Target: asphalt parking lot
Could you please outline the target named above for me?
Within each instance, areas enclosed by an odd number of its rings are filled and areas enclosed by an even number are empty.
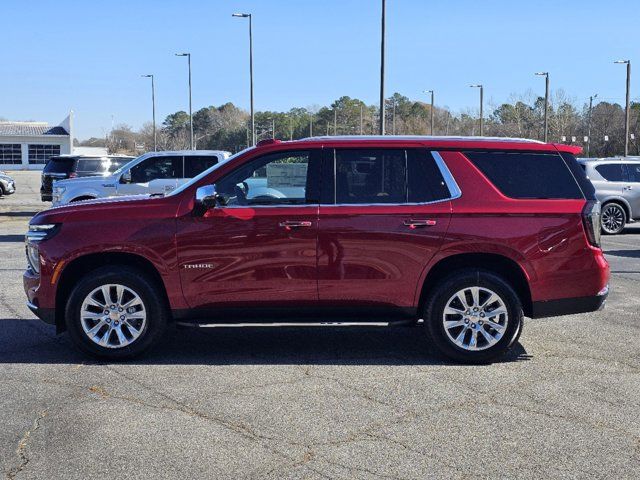
[[[66,335],[56,336],[53,328],[37,320],[26,307],[21,278],[25,264],[23,238],[29,218],[46,205],[39,201],[39,173],[16,171],[17,194],[0,199],[0,463],[6,479],[97,478],[283,478],[406,479],[486,477],[519,478],[640,478],[640,226],[629,227],[621,236],[603,238],[604,247],[612,269],[612,291],[605,309],[599,313],[527,321],[519,344],[505,360],[488,366],[454,366],[432,352],[416,328],[238,329],[172,330],[163,345],[141,360],[119,365],[91,361],[74,350]]]

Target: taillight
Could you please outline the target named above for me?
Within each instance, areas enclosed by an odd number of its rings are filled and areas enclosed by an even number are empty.
[[[75,178],[77,177],[77,173],[75,172],[73,172],[69,174],[69,178]]]
[[[600,219],[601,209],[600,201],[588,201],[582,211],[582,215],[585,231],[590,244],[597,247],[600,247],[601,233]]]

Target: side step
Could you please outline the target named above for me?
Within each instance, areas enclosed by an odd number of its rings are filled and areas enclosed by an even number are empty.
[[[379,327],[402,326],[412,326],[422,323],[422,320],[405,319],[396,321],[382,322],[363,321],[361,322],[354,321],[338,322],[257,322],[219,323],[191,322],[179,321],[175,322],[176,326],[188,328],[245,328],[249,327],[268,328],[297,327]]]

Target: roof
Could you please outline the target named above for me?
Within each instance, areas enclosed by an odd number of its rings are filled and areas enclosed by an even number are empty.
[[[54,135],[67,136],[70,134],[61,126],[54,126],[52,127],[45,123],[37,122],[0,122],[0,136],[31,136]]]
[[[453,136],[419,136],[377,135],[373,136],[363,135],[350,135],[348,136],[327,136],[309,137],[297,140],[283,142],[278,140],[264,140],[258,143],[258,148],[277,148],[278,144],[285,146],[305,144],[323,144],[380,145],[392,145],[396,143],[414,143],[421,144],[428,148],[443,149],[456,149],[501,150],[538,151],[543,152],[556,151],[577,154],[583,150],[581,146],[551,143],[545,143],[537,140],[505,137]]]
[[[187,156],[202,155],[206,156],[215,155],[219,156],[230,155],[230,152],[226,151],[218,150],[175,150],[173,151],[151,151],[144,154],[147,156],[159,156],[178,155]]]
[[[578,158],[577,160],[581,163],[593,163],[597,162],[616,163],[616,162],[621,163],[636,163],[640,162],[640,157],[635,156],[631,156],[625,157],[619,156],[621,157],[610,157],[588,158]]]

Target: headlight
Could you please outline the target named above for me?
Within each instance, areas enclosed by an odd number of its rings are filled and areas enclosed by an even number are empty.
[[[56,186],[54,186],[52,191],[53,191],[54,194],[59,195],[63,194],[66,190],[66,187],[60,186],[62,187]]]
[[[28,263],[31,269],[36,273],[40,274],[40,258],[38,249],[37,244],[28,243],[26,247],[26,252]]]
[[[57,232],[59,230],[60,224],[44,224],[42,225],[29,225],[29,230],[26,235],[26,239],[27,243],[36,243],[41,241],[46,240],[54,236]]]

